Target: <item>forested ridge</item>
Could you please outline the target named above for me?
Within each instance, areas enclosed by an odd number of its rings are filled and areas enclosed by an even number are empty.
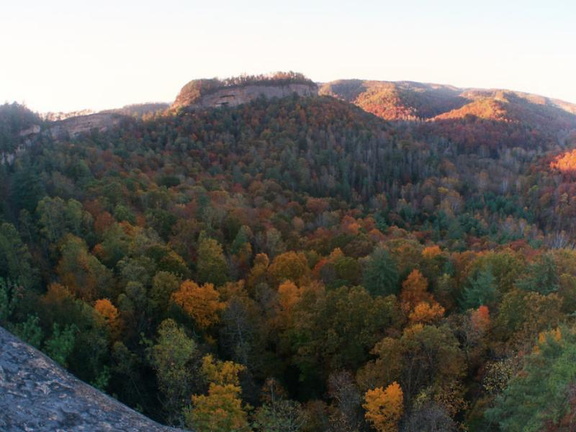
[[[185,109],[125,116],[118,126],[70,138],[51,138],[50,124],[16,103],[0,107],[0,255],[0,324],[43,351],[83,379],[160,422],[201,431],[564,431],[573,430],[576,334],[576,264],[573,191],[576,185],[572,114],[510,94],[455,104],[451,94],[418,99],[418,112],[432,114],[386,118],[381,111],[362,109],[361,98],[407,111],[387,92],[363,94],[355,87],[345,89],[358,106],[329,96],[258,99],[242,106],[190,111]],[[36,125],[39,132],[21,134]]]

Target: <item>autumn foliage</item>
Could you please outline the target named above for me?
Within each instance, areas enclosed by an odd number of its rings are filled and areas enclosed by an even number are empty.
[[[192,395],[192,407],[186,414],[188,425],[202,432],[248,431],[249,429],[246,412],[242,405],[240,395],[241,391],[238,374],[243,371],[245,367],[228,361],[224,362],[214,360],[211,355],[206,355],[202,362],[201,372],[209,383],[208,395]]]
[[[398,424],[402,416],[404,403],[403,398],[403,390],[397,382],[394,382],[384,389],[380,387],[372,390],[367,391],[364,398],[366,402],[362,405],[366,411],[365,417],[378,432],[398,432]]]
[[[400,302],[402,310],[408,315],[408,318],[411,323],[426,323],[431,322],[443,316],[445,310],[434,298],[432,294],[427,291],[428,286],[428,282],[419,270],[413,270],[402,284],[402,289],[400,295]]]
[[[470,90],[416,83],[383,83],[348,80],[327,85],[320,97],[259,98],[241,106],[120,116],[116,127],[57,137],[45,132],[24,139],[19,133],[36,125],[47,130],[54,126],[19,105],[0,106],[0,322],[12,332],[56,358],[76,375],[158,421],[197,430],[316,431],[411,430],[513,430],[551,430],[567,426],[575,411],[573,313],[576,308],[576,183],[572,175],[575,117],[555,101],[515,92]],[[189,85],[190,96],[211,91],[217,86],[241,86],[255,77],[224,82],[210,80]],[[299,80],[299,75],[287,74],[274,79]]]
[[[181,284],[179,289],[172,294],[172,301],[183,309],[185,313],[189,315],[199,327],[203,329],[215,324],[219,321],[219,312],[225,307],[224,303],[219,301],[219,294],[215,289],[213,284],[207,283],[201,286],[190,280],[186,280]]]

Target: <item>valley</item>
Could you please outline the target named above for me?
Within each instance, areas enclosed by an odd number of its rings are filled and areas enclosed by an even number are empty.
[[[0,325],[48,355],[83,380],[159,422],[196,431],[564,431],[573,428],[576,288],[576,168],[576,104],[509,90],[461,89],[447,85],[406,82],[347,80],[316,84],[297,73],[268,76],[193,81],[185,85],[172,106],[156,104],[59,120],[44,119],[17,103],[0,107]]]

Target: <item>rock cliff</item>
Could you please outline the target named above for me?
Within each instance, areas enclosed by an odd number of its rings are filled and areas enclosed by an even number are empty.
[[[125,431],[168,432],[177,430],[156,423],[72,376],[43,354],[18,339],[0,326],[0,430],[6,432],[35,431]]]
[[[296,94],[300,96],[314,96],[318,94],[318,86],[308,79],[298,78],[298,80],[276,80],[272,79],[252,80],[248,82],[231,85],[218,80],[198,80],[192,81],[183,87],[172,106],[172,110],[186,107],[190,109],[196,109],[213,108],[227,106],[236,106],[247,103],[260,97],[264,97],[268,99],[287,97]]]
[[[56,140],[72,138],[84,133],[88,133],[95,130],[102,132],[119,125],[125,116],[115,113],[108,113],[102,112],[100,113],[71,117],[52,123],[49,129],[51,136]]]

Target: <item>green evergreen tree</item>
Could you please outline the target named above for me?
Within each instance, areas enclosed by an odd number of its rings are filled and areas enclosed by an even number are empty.
[[[24,322],[13,324],[9,328],[14,334],[27,343],[39,349],[41,345],[43,337],[43,333],[40,325],[40,321],[38,315],[30,315]]]
[[[536,351],[528,356],[522,371],[513,377],[506,388],[496,399],[494,406],[486,411],[486,417],[492,423],[498,425],[503,432],[538,432],[546,429],[545,425],[558,427],[562,419],[572,409],[573,389],[576,378],[576,339],[573,332],[566,329],[557,330],[546,333],[541,337]]]
[[[526,276],[517,282],[518,287],[526,291],[534,291],[544,295],[557,291],[559,287],[559,276],[557,270],[556,264],[553,257],[550,253],[545,253],[539,257],[539,259],[528,267]]]
[[[490,268],[485,268],[478,271],[476,274],[469,278],[466,286],[463,291],[460,303],[462,310],[475,309],[482,305],[490,305],[496,301],[498,292],[495,278]]]
[[[399,282],[399,275],[396,263],[386,249],[379,247],[367,258],[363,276],[363,282],[364,286],[372,296],[384,296],[398,293],[400,287]]]
[[[67,325],[62,329],[58,323],[54,323],[53,326],[52,336],[45,342],[45,350],[48,356],[66,368],[68,359],[74,348],[76,338],[76,334],[79,330],[77,326],[73,324],[71,325]]]

